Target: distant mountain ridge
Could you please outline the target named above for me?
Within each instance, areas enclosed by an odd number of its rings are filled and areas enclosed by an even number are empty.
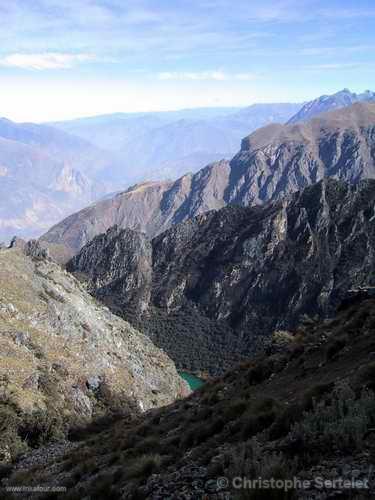
[[[168,209],[161,208],[162,214],[154,207],[151,221],[146,209],[141,210],[146,220],[142,222],[135,212],[132,217],[122,210],[124,220],[130,218],[130,227],[144,227],[152,236],[177,222],[207,209],[220,207],[228,203],[256,203],[275,198],[277,191],[288,192],[288,186],[298,189],[320,177],[328,164],[324,153],[323,165],[315,160],[322,153],[310,150],[307,142],[294,131],[304,145],[303,171],[298,169],[298,161],[294,162],[289,180],[277,178],[281,171],[273,160],[267,159],[266,151],[256,153],[254,148],[236,155],[239,141],[253,130],[257,130],[251,141],[267,140],[267,135],[285,132],[287,144],[292,132],[282,127],[281,123],[297,120],[306,123],[306,116],[318,114],[327,109],[344,107],[356,100],[363,104],[374,99],[374,94],[370,91],[358,95],[345,90],[331,96],[324,96],[303,107],[297,104],[257,104],[244,108],[213,108],[185,110],[162,113],[115,114],[67,122],[55,126],[13,122],[0,118],[0,240],[9,240],[15,233],[25,238],[38,236],[58,221],[112,192],[117,192],[141,181],[161,181],[159,194],[166,189],[162,205],[170,203],[174,206]],[[206,170],[193,177],[205,165],[210,165],[218,159],[221,167],[212,171],[213,183],[207,179],[212,175]],[[231,161],[228,186],[224,186],[228,170],[228,161],[235,155],[235,159]],[[199,194],[199,179],[205,179],[204,195]],[[309,161],[313,161],[316,172],[305,172]],[[360,176],[368,176],[371,167],[362,166]],[[288,150],[284,147],[279,149],[285,156],[281,164],[287,163]],[[316,132],[298,129],[303,136]],[[94,227],[88,231],[87,237],[97,234]],[[245,163],[256,163],[247,171]],[[301,151],[293,150],[297,160]],[[172,203],[171,198],[175,190],[177,195]],[[210,192],[217,184],[219,191]],[[360,155],[366,157],[363,146]],[[174,186],[170,193],[166,185]],[[334,163],[339,170],[345,168]],[[267,186],[263,181],[267,173]],[[269,123],[274,127],[264,129]],[[233,168],[238,161],[239,168]],[[337,175],[332,171],[327,175]],[[261,188],[255,187],[258,181]]]
[[[270,121],[287,119],[298,109],[299,105],[280,104],[252,106],[246,110],[247,116],[243,120],[241,108],[214,108],[185,110],[163,113],[116,114],[79,120],[62,124],[41,125],[30,123],[16,123],[0,117],[0,242],[9,240],[15,233],[25,238],[38,236],[61,219],[111,192],[115,192],[143,179],[176,179],[188,171],[195,171],[214,160],[233,155],[241,137],[253,129]]]
[[[237,151],[240,140],[249,132],[273,122],[285,122],[300,109],[302,104],[277,103],[275,104],[257,104],[242,108],[207,108],[165,112],[136,113],[130,114],[122,113],[55,123],[53,125],[91,142],[97,146],[112,152],[117,157],[119,169],[111,173],[113,180],[125,180],[132,183],[147,180],[175,179],[187,171],[194,171],[211,162],[223,159],[230,159]]]
[[[332,95],[325,95],[306,103],[272,103],[256,104],[241,108],[204,108],[165,112],[133,113],[120,113],[53,123],[54,126],[91,142],[98,147],[109,151],[116,156],[117,168],[103,172],[100,178],[117,182],[137,183],[146,180],[160,180],[175,179],[187,172],[195,172],[204,165],[223,159],[228,160],[234,156],[242,138],[250,133],[271,123],[290,124],[307,121],[322,113],[335,110],[352,105],[358,102],[375,102],[375,93],[369,90],[359,94],[344,89]]]
[[[326,112],[353,105],[358,102],[375,102],[375,93],[369,90],[367,90],[360,94],[353,93],[348,89],[344,89],[332,95],[324,95],[305,104],[303,106],[293,117],[289,119],[288,124],[306,121],[319,114]]]
[[[96,172],[114,166],[114,161],[112,157],[84,140],[48,126],[29,123],[15,123],[3,117],[0,121],[0,241],[9,239],[15,234],[26,237],[38,236],[52,224],[69,214],[101,197],[105,193],[113,189],[111,184],[96,181]]]
[[[229,204],[248,206],[282,198],[322,179],[327,176],[355,183],[363,178],[375,178],[375,104],[358,103],[352,106],[321,115],[306,123],[287,125],[271,125],[258,130],[243,140],[240,152],[230,162],[224,161],[209,165],[195,174],[188,174],[173,182],[154,182],[141,184],[91,206],[71,216],[52,228],[42,238],[45,244],[64,244],[71,256],[96,235],[104,232],[113,225],[145,232],[150,237],[156,236],[171,226],[212,209],[219,209]]]

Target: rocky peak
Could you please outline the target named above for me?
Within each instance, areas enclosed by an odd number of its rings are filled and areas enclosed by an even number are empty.
[[[78,196],[87,196],[87,194],[92,188],[92,181],[89,180],[87,176],[76,170],[66,163],[62,168],[58,175],[54,181],[51,185],[50,188],[56,191],[70,194]]]
[[[370,102],[374,101],[374,92],[368,90],[360,94],[353,93],[348,89],[346,88],[332,95],[323,95],[318,98],[308,102],[288,121],[288,124],[307,121],[317,115],[341,108],[350,106],[358,102]]]

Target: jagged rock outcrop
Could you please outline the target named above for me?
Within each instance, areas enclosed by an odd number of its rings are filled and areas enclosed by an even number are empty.
[[[273,330],[293,328],[304,314],[326,316],[332,314],[347,290],[362,285],[375,285],[375,180],[366,180],[354,185],[328,178],[280,201],[256,207],[229,207],[203,214],[171,228],[152,240],[152,282],[149,318],[143,318],[141,327],[161,346],[169,353],[179,366],[193,370],[205,370],[216,373],[268,341]],[[120,264],[130,257],[116,253],[112,257]],[[97,253],[92,244],[82,250],[84,256],[89,250]],[[80,260],[79,255],[70,265],[72,269]]]
[[[31,240],[26,243],[25,244],[22,249],[26,256],[36,259],[49,259],[49,252],[48,248],[44,248],[41,243],[37,240]]]
[[[66,248],[65,255],[74,255],[91,239],[115,224],[144,232],[151,238],[161,233],[171,226],[182,222],[201,213],[228,205],[252,205],[280,199],[289,194],[316,182],[327,176],[352,182],[365,178],[375,178],[375,104],[358,103],[353,106],[321,115],[306,123],[287,125],[272,125],[258,130],[242,141],[241,150],[230,163],[224,161],[210,165],[193,175],[189,174],[174,182],[158,182],[142,184],[93,205],[71,216],[55,226],[41,238],[49,247],[58,244]]]
[[[81,252],[68,264],[67,269],[80,273],[81,277],[89,282],[89,286],[96,296],[104,301],[108,298],[118,298],[117,306],[124,308],[130,308],[140,315],[148,307],[150,300],[152,273],[152,250],[151,243],[144,234],[127,229],[120,229],[117,225],[108,230],[105,234],[97,236],[83,248]]]
[[[17,447],[40,444],[44,438],[52,438],[52,429],[57,430],[60,437],[72,426],[76,426],[111,411],[120,411],[131,414],[169,403],[186,393],[186,385],[178,375],[172,361],[145,336],[95,301],[75,278],[38,252],[32,252],[33,258],[26,256],[20,249],[3,249],[0,253],[0,426],[5,426],[7,430],[0,434],[0,453],[10,447],[13,458],[17,452]]]

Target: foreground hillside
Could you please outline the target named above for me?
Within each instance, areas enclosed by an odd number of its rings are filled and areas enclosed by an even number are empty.
[[[287,195],[317,182],[327,176],[353,183],[365,178],[375,178],[374,148],[375,104],[358,103],[353,106],[320,115],[308,122],[288,125],[272,125],[258,130],[242,141],[241,150],[230,163],[224,161],[210,165],[193,175],[188,174],[173,182],[157,182],[142,184],[93,205],[60,222],[44,235],[42,239],[48,245],[62,244],[66,249],[64,255],[74,255],[91,239],[116,224],[121,227],[144,231],[151,238],[172,226],[211,209],[217,209],[227,205],[253,205],[281,199]]]
[[[185,383],[178,376],[173,362],[144,336],[96,302],[73,277],[43,256],[35,245],[28,245],[26,251],[34,257],[27,256],[19,249],[0,249],[0,463],[14,459],[20,453],[54,439],[64,437],[71,427],[86,423],[105,414],[119,412],[129,416],[154,407],[170,403],[186,393]]]
[[[227,373],[221,378],[209,382],[189,397],[166,408],[150,411],[135,422],[119,419],[98,432],[98,427],[76,435],[75,449],[54,459],[40,454],[21,460],[13,473],[6,471],[3,485],[53,485],[66,488],[66,493],[50,494],[49,498],[70,499],[83,498],[98,499],[216,499],[220,498],[281,499],[295,498],[324,500],[328,498],[374,498],[375,489],[373,465],[375,458],[375,397],[375,369],[374,354],[375,300],[363,294],[346,301],[334,319],[322,322],[307,321],[293,334],[282,332],[275,335],[267,356],[262,356]],[[263,480],[280,479],[306,481],[296,493],[288,484],[289,490],[243,489],[243,478]]]
[[[366,180],[354,185],[328,178],[280,201],[256,207],[228,207],[201,215],[166,231],[149,242],[145,235],[115,228],[89,242],[68,265],[68,269],[87,281],[91,292],[117,313],[131,321],[169,354],[181,369],[217,374],[267,344],[274,330],[294,328],[303,315],[326,317],[332,314],[347,290],[362,285],[375,285],[375,227],[374,222],[375,180]]]

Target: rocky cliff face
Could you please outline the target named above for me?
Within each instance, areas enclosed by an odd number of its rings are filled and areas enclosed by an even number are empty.
[[[151,238],[171,226],[212,209],[218,209],[228,205],[254,205],[276,200],[316,182],[327,176],[355,183],[362,178],[375,178],[374,152],[375,148],[375,104],[359,103],[353,106],[322,115],[304,124],[288,125],[273,125],[260,129],[243,140],[240,152],[229,163],[225,161],[210,165],[193,175],[189,174],[174,182],[152,183],[142,184],[92,206],[71,216],[52,228],[42,239],[45,243],[64,245],[67,254],[74,255],[87,242],[113,225],[144,231]]]
[[[85,246],[82,250],[67,266],[68,271],[78,270],[82,278],[89,282],[90,289],[94,292],[97,297],[105,301],[107,297],[117,298],[116,306],[132,309],[140,315],[148,307],[150,300],[152,273],[152,247],[150,242],[144,234],[127,229],[121,229],[115,226],[108,230],[105,234],[97,236]]]
[[[131,414],[169,403],[187,392],[185,384],[179,377],[172,361],[152,344],[150,340],[95,301],[71,275],[53,263],[34,244],[28,247],[28,253],[34,257],[28,257],[18,248],[0,250],[0,425],[6,425],[6,432],[0,435],[0,459],[10,448],[10,455],[16,454],[17,447],[33,446],[50,437],[52,427],[60,438],[70,426],[89,421],[107,411],[121,411]]]
[[[375,104],[355,104],[354,106],[319,116],[306,123],[286,126],[272,125],[257,131],[242,141],[241,152],[231,161],[231,173],[225,196],[226,203],[232,203],[244,205],[260,204],[270,200],[279,199],[286,195],[316,182],[327,176],[352,182],[365,178],[375,178],[374,142],[375,138]]]
[[[251,208],[229,207],[207,213],[172,228],[152,240],[152,284],[148,318],[144,316],[142,326],[159,346],[163,346],[180,367],[217,372],[264,344],[274,330],[293,328],[304,314],[326,316],[332,314],[341,299],[341,295],[354,286],[375,284],[375,229],[374,222],[375,180],[367,180],[353,186],[341,181],[326,179],[281,201]],[[114,253],[112,265],[116,266],[128,261],[129,255]],[[101,250],[89,245],[82,250],[83,256],[89,251],[99,255]],[[71,268],[81,272],[79,255],[71,264]],[[111,246],[118,248],[118,242]]]

